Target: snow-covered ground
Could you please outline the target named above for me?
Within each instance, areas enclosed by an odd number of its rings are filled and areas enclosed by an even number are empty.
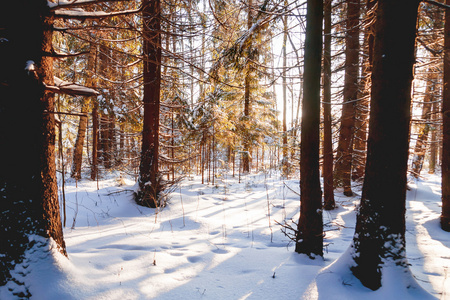
[[[338,209],[323,213],[326,233],[324,258],[310,259],[294,252],[293,245],[281,231],[280,222],[298,220],[299,198],[292,190],[298,191],[299,180],[282,180],[279,175],[261,174],[242,177],[241,182],[225,173],[212,185],[202,185],[199,177],[184,180],[173,194],[167,207],[160,211],[137,206],[132,199],[133,181],[125,181],[125,185],[119,186],[118,176],[100,182],[98,191],[96,181],[68,182],[66,188],[67,218],[64,232],[69,259],[59,256],[28,254],[26,269],[19,266],[15,273],[27,273],[25,284],[34,299],[121,299],[366,299],[450,299],[450,233],[443,232],[439,227],[440,203],[440,178],[430,175],[409,185],[407,208],[407,255],[415,281],[407,274],[396,274],[396,268],[386,273],[384,286],[375,293],[365,288],[347,271],[347,250],[352,239],[355,222],[355,213],[358,197],[350,198],[336,194]],[[6,286],[0,289],[0,299],[12,299]]]

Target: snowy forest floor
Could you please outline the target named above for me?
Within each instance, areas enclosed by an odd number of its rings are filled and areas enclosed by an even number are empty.
[[[422,299],[427,298],[450,299],[450,233],[443,232],[438,225],[441,208],[439,175],[428,175],[417,181],[410,182],[407,197],[407,254],[412,274],[418,284],[432,296],[426,294],[415,284],[405,283],[402,275],[389,279],[391,283],[374,292],[365,288],[345,270],[333,277],[320,281],[322,274],[341,272],[328,267],[346,252],[352,240],[356,217],[355,209],[359,200],[358,196],[349,198],[336,191],[337,209],[323,213],[326,233],[324,258],[310,259],[294,252],[294,246],[282,232],[279,223],[297,221],[299,212],[299,196],[292,191],[299,191],[298,179],[283,180],[278,174],[260,174],[243,176],[241,182],[224,172],[214,185],[202,185],[200,176],[185,179],[173,193],[167,206],[161,211],[137,206],[132,199],[133,180],[119,179],[119,174],[113,174],[107,179],[99,181],[99,190],[96,182],[85,180],[77,182],[69,181],[66,186],[66,225],[64,232],[69,260],[60,255],[36,258],[31,253],[26,261],[31,262],[25,284],[34,299],[121,299],[366,299]],[[7,286],[0,289],[0,299],[10,299]]]

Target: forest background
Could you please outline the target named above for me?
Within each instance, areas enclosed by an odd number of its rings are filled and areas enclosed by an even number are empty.
[[[385,1],[307,1],[208,1],[81,1],[52,1],[25,5],[26,9],[20,9],[21,2],[7,4],[1,23],[2,87],[4,98],[40,99],[34,102],[2,102],[2,139],[10,146],[2,162],[2,197],[8,200],[1,221],[9,245],[2,246],[2,283],[9,282],[11,269],[36,242],[29,242],[30,233],[52,237],[65,254],[65,247],[61,228],[66,226],[64,184],[68,176],[76,181],[86,177],[98,182],[113,171],[118,171],[123,178],[132,176],[137,182],[134,198],[137,204],[158,209],[164,207],[171,194],[185,177],[199,174],[202,184],[215,184],[224,169],[237,178],[253,173],[279,170],[284,178],[319,179],[319,165],[322,169],[325,210],[335,209],[334,189],[351,198],[364,180],[367,152],[369,113],[377,103],[371,85],[379,75],[371,75],[378,61],[379,47],[383,20],[389,25],[389,6]],[[381,260],[389,258],[404,267],[404,206],[407,174],[418,180],[425,165],[430,174],[443,171],[443,201],[441,223],[444,230],[448,230],[450,215],[447,188],[446,122],[448,109],[445,95],[446,69],[447,4],[433,1],[415,2],[408,6],[411,35],[404,35],[416,44],[407,48],[414,56],[414,63],[407,61],[398,78],[404,77],[408,96],[404,103],[413,114],[386,116],[388,122],[399,119],[407,122],[408,132],[397,136],[408,143],[410,151],[407,170],[399,170],[399,196],[393,200],[401,207],[394,207],[395,222],[386,226],[386,232],[372,232],[378,239],[369,242],[381,249],[374,263],[368,263],[367,267],[375,270],[366,277],[355,266],[352,270],[365,286],[375,290],[381,286]],[[303,183],[300,222],[279,224],[292,232],[297,251],[312,257],[323,255],[321,187]],[[370,231],[369,221],[363,220],[369,213],[363,209],[357,228]],[[373,194],[365,182],[362,207]],[[355,253],[367,250],[355,234]],[[28,158],[13,159],[24,149],[30,149]],[[386,213],[383,205],[370,212],[371,216]],[[368,262],[353,253],[356,263],[363,265]],[[394,142],[388,146],[394,152],[403,146]],[[393,122],[391,127],[383,127],[384,132],[398,130]],[[308,211],[321,212],[307,221]],[[17,18],[25,21],[25,30],[19,28]],[[391,111],[403,110],[393,102]],[[392,238],[392,248],[382,246]],[[311,115],[313,130],[306,124]],[[320,89],[320,72],[317,67],[324,72]],[[10,221],[19,217],[18,227]],[[397,254],[385,254],[393,249]]]

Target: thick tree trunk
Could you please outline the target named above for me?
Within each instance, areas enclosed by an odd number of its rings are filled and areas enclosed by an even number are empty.
[[[442,110],[443,125],[442,146],[442,155],[441,153],[442,161],[441,165],[442,179],[442,212],[440,220],[442,229],[446,231],[450,231],[450,11],[446,9],[445,14],[444,45],[444,88]],[[446,4],[450,6],[450,0],[446,0]]]
[[[323,256],[323,232],[322,209],[322,194],[320,185],[319,162],[319,147],[320,139],[319,135],[320,115],[320,84],[321,68],[323,0],[307,0],[306,32],[304,65],[304,98],[302,108],[301,139],[300,170],[300,186],[301,194],[300,215],[296,239],[296,252],[306,254],[310,256],[316,255]]]
[[[331,103],[331,37],[331,0],[326,0],[324,6],[324,29],[323,74],[323,117],[324,121],[323,126],[324,126],[323,135],[323,164],[322,168],[323,172],[324,198],[324,210],[331,210],[335,208],[333,177],[333,157],[332,134]]]
[[[0,161],[0,199],[2,199],[2,212],[0,216],[0,285],[4,285],[11,277],[9,271],[17,264],[23,261],[25,251],[36,245],[43,244],[35,235],[44,237],[46,242],[50,238],[56,242],[61,252],[65,253],[65,248],[59,210],[55,160],[55,134],[54,99],[53,94],[45,90],[44,85],[53,85],[53,58],[43,56],[44,53],[51,53],[53,23],[47,1],[27,0],[3,2],[0,13],[0,140],[3,146]],[[26,297],[30,295],[18,294],[17,297]]]
[[[348,196],[352,196],[351,181],[352,161],[355,119],[355,108],[358,95],[359,52],[359,28],[360,0],[347,0],[347,13],[346,32],[345,67],[344,88],[343,92],[344,102],[342,110],[340,134],[337,152],[335,172],[338,183],[344,187],[344,195]]]
[[[161,190],[161,181],[158,164],[159,148],[159,125],[160,103],[161,63],[161,7],[160,0],[143,0],[143,34],[144,68],[143,72],[144,88],[144,115],[142,137],[142,143],[141,158],[138,183],[139,187],[135,199],[138,204],[154,208],[162,205],[159,198]]]
[[[397,266],[404,269],[408,267],[405,255],[405,209],[407,166],[409,143],[411,91],[411,84],[413,77],[414,52],[417,12],[420,0],[378,0],[376,16],[371,97],[371,108],[369,126],[368,151],[363,190],[352,247],[355,264],[352,268],[353,274],[361,280],[362,284],[371,289],[376,290],[381,286],[381,275],[385,266]],[[402,22],[397,21],[401,14]]]

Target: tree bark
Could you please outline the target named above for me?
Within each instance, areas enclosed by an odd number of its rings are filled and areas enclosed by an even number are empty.
[[[348,196],[352,196],[351,181],[352,161],[355,119],[355,108],[358,95],[359,52],[359,28],[360,0],[347,0],[347,14],[345,42],[346,46],[345,53],[345,67],[344,88],[343,93],[344,101],[342,110],[340,134],[337,152],[335,172],[337,181],[344,187],[344,195]]]
[[[154,208],[162,205],[159,198],[161,190],[161,181],[158,164],[159,148],[159,125],[160,103],[161,63],[161,7],[160,0],[143,0],[143,36],[144,66],[143,74],[144,86],[144,115],[142,137],[142,144],[141,157],[138,182],[139,186],[135,199],[138,204]]]
[[[324,7],[324,27],[323,74],[323,117],[324,121],[323,126],[324,126],[323,135],[323,164],[322,168],[323,172],[324,198],[324,210],[331,210],[335,208],[333,176],[333,157],[332,134],[331,103],[331,78],[332,74],[331,69],[331,5],[332,0],[326,0]]]
[[[282,170],[283,175],[287,177],[289,174],[288,148],[287,120],[287,80],[286,76],[287,68],[287,40],[288,30],[287,25],[288,17],[287,15],[283,17],[283,39],[282,52],[283,58],[282,56],[283,70],[282,85],[283,107],[283,115],[282,126],[283,134],[282,139],[283,147]],[[284,3],[286,8],[288,4],[286,0]]]
[[[373,55],[374,29],[374,25],[375,18],[374,7],[376,3],[376,0],[367,0],[366,5],[366,16],[364,32],[363,57],[363,61],[361,71],[362,77],[359,85],[360,89],[358,98],[360,99],[356,106],[355,134],[354,149],[352,165],[353,169],[352,178],[354,180],[361,180],[364,176],[364,170],[366,162],[367,146],[368,119],[369,115],[370,92],[371,86],[372,59]]]
[[[415,178],[419,178],[423,165],[424,161],[425,153],[427,149],[427,143],[429,132],[431,128],[430,122],[431,114],[432,103],[434,100],[434,96],[436,85],[436,75],[432,73],[434,71],[429,68],[428,73],[425,94],[423,102],[422,115],[422,120],[425,124],[420,124],[419,129],[419,134],[417,138],[412,161],[412,169],[411,173]]]
[[[301,194],[300,215],[296,239],[296,252],[306,254],[312,257],[315,255],[323,256],[323,232],[322,209],[322,194],[320,185],[319,162],[319,147],[320,139],[319,135],[320,115],[320,83],[321,69],[323,0],[307,0],[306,30],[304,64],[304,98],[302,106],[301,141],[300,164],[300,188]]]
[[[429,170],[428,173],[430,174],[434,174],[435,172],[437,157],[438,147],[437,133],[438,129],[438,125],[435,125],[438,121],[437,117],[439,112],[439,104],[438,102],[434,102],[432,106],[432,110],[431,121],[433,125],[433,127],[431,130],[430,152],[429,166]]]
[[[87,116],[80,116],[77,136],[73,152],[73,160],[71,173],[71,177],[77,179],[77,180],[81,179],[81,175],[82,157],[83,152],[84,140],[86,136],[86,132],[88,120]],[[84,102],[81,112],[86,114],[87,110],[87,106]]]
[[[99,124],[98,105],[98,101],[94,100],[92,112],[92,128],[93,126],[92,133],[92,155],[91,176],[91,180],[96,180],[98,177],[98,154],[99,142],[98,144],[99,138]]]
[[[446,9],[445,14],[444,43],[444,85],[442,111],[443,126],[442,143],[442,155],[441,153],[442,161],[441,165],[442,181],[442,211],[440,219],[441,228],[446,231],[450,231],[450,11]],[[450,0],[446,0],[445,4],[450,5]]]
[[[357,222],[352,247],[352,254],[355,265],[352,269],[353,274],[368,288],[375,290],[381,286],[381,276],[385,266],[396,266],[400,268],[408,268],[405,252],[405,209],[407,166],[409,143],[411,88],[413,76],[414,52],[417,12],[420,0],[378,0],[376,15],[371,97],[371,108],[369,125],[368,152],[362,198],[357,217]],[[402,22],[397,21],[401,14]]]
[[[65,248],[59,210],[55,160],[55,134],[54,97],[43,85],[53,85],[53,59],[43,53],[51,53],[52,47],[53,19],[46,1],[17,0],[3,3],[0,12],[0,93],[0,139],[3,146],[0,161],[0,199],[2,199],[2,211],[0,218],[0,285],[4,285],[11,277],[10,270],[23,261],[25,252],[34,246],[45,245],[49,239],[53,239],[61,252],[65,254]],[[15,296],[22,297],[30,296],[22,293]],[[37,239],[36,235],[44,238],[44,242]]]
[[[244,135],[243,148],[242,160],[243,166],[243,173],[250,173],[250,159],[251,137],[250,129],[251,111],[251,76],[252,68],[250,60],[251,57],[248,57],[246,72],[244,82],[244,125],[245,131]],[[252,14],[253,5],[252,0],[248,0],[247,30],[251,28],[253,24],[253,12]],[[251,41],[249,47],[248,55],[250,55],[252,47]]]

